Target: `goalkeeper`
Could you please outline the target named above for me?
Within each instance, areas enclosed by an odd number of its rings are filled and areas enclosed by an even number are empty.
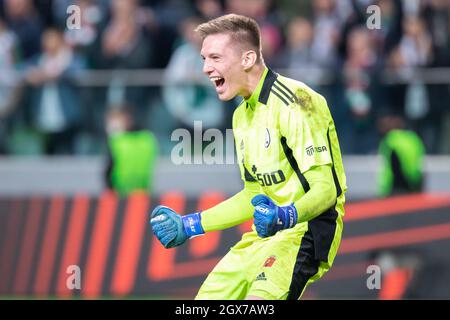
[[[336,130],[325,99],[303,83],[278,75],[265,66],[261,53],[260,32],[258,25],[253,19],[231,13],[200,25],[195,29],[203,39],[201,55],[204,60],[203,70],[213,83],[220,100],[227,101],[237,96],[244,98],[233,114],[233,127],[239,164],[244,186],[243,190],[225,201],[207,210],[181,216],[168,207],[160,206],[154,209],[151,216],[151,224],[155,235],[166,248],[178,247],[190,238],[211,231],[229,228],[254,218],[253,231],[244,234],[241,240],[229,251],[208,276],[198,292],[196,299],[299,299],[308,285],[321,277],[330,269],[339,246],[342,235],[346,182]]]

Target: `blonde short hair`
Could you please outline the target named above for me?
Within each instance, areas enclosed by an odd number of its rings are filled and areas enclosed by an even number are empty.
[[[262,60],[261,47],[261,40],[260,29],[257,23],[254,19],[245,16],[234,14],[228,14],[201,24],[194,30],[200,35],[203,41],[207,36],[211,35],[224,33],[229,34],[234,41],[245,49],[253,49],[257,54],[257,58],[256,62],[258,63]]]

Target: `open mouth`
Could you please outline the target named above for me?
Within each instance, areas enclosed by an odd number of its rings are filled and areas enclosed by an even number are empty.
[[[221,89],[223,86],[225,82],[225,79],[221,77],[212,77],[211,79],[214,84],[216,88],[217,89]]]

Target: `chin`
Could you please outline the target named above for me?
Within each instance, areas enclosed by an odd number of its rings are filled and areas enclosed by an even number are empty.
[[[237,95],[232,95],[228,94],[225,92],[222,94],[218,94],[218,96],[219,100],[224,101],[229,101],[233,99]]]
[[[229,101],[233,99],[233,97],[229,97],[225,96],[224,97],[218,96],[219,100],[224,101]]]

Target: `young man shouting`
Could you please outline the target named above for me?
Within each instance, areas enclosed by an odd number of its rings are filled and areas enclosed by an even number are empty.
[[[201,54],[204,60],[203,72],[212,80],[220,100],[226,101],[238,96],[244,97],[233,116],[233,127],[239,164],[244,186],[243,190],[225,201],[205,211],[181,216],[168,207],[158,206],[151,214],[151,224],[155,235],[167,249],[178,246],[192,237],[211,231],[229,228],[254,218],[254,225],[217,265],[204,282],[195,299],[299,299],[308,285],[321,277],[330,269],[339,246],[342,235],[346,182],[335,126],[326,102],[323,97],[302,83],[277,74],[265,66],[261,51],[260,31],[256,22],[248,17],[230,14],[215,19],[200,25],[195,29],[203,39]]]

